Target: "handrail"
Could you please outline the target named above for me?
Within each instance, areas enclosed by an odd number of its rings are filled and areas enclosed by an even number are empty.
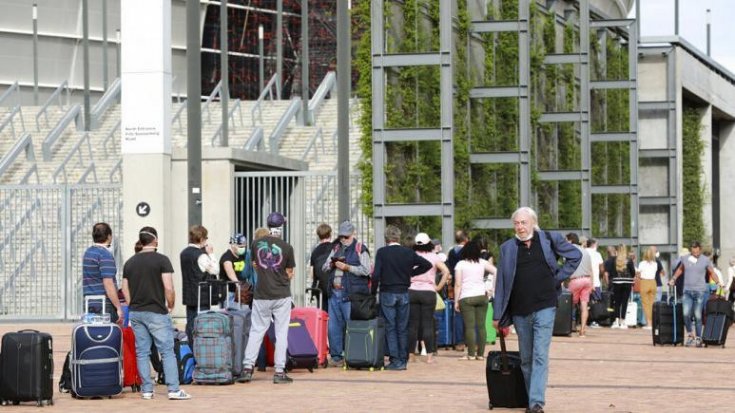
[[[280,81],[277,75],[278,74],[274,74],[262,90],[251,111],[252,126],[255,126],[256,123],[255,112],[257,109],[259,115],[259,119],[262,124],[262,110],[261,105],[267,95],[272,102],[274,100],[272,91],[274,84],[276,88],[276,97],[279,98],[280,96]]]
[[[13,228],[9,232],[5,232],[6,236],[4,237],[3,241],[0,245],[0,252],[7,246],[12,244],[11,240],[12,240],[16,232],[18,232],[21,228],[25,227],[25,223],[30,219],[33,213],[36,209],[40,208],[41,204],[40,199],[36,198],[23,215],[14,223]]]
[[[87,177],[91,174],[89,173],[93,174],[94,178],[94,182],[92,182],[97,184],[98,180],[96,172],[96,167],[94,161],[90,161],[90,163],[85,170],[83,174],[82,174],[77,182],[77,184],[81,184],[86,183]]]
[[[109,176],[108,174],[109,180],[112,183],[120,182],[120,180],[115,181],[113,178],[117,173],[121,179],[122,175],[122,158],[120,158],[110,171]]]
[[[315,133],[310,139],[301,157],[301,161],[305,161],[310,151],[314,148],[314,157],[316,162],[318,159],[318,152],[316,149],[316,143],[317,139],[321,139],[321,145],[322,153],[325,153],[325,148],[323,136],[323,132],[320,126]]]
[[[20,114],[21,125],[22,131],[25,132],[25,127],[22,116],[22,109],[20,105],[15,105],[11,110],[9,115],[0,123],[0,132],[2,132],[7,125],[10,124],[13,140],[16,136],[15,126],[13,121],[16,114]]]
[[[58,104],[60,109],[64,111],[64,106],[62,101],[61,94],[64,89],[66,89],[67,95],[67,103],[69,100],[69,96],[70,92],[67,80],[61,83],[49,97],[41,108],[37,113],[35,119],[37,131],[40,131],[40,124],[39,120],[42,114],[43,115],[48,128],[48,109],[54,100],[58,98]]]
[[[248,139],[243,147],[244,150],[253,151],[258,151],[264,149],[264,131],[262,127],[256,126],[253,131],[249,139]]]
[[[206,109],[207,115],[207,122],[211,124],[211,118],[210,103],[214,100],[215,96],[219,95],[221,96],[222,81],[220,80],[208,97],[204,103],[202,110],[203,113]]]
[[[178,129],[179,133],[181,133],[182,132],[181,115],[183,111],[187,106],[188,100],[184,100],[184,101],[176,112],[172,118],[172,125],[177,119],[179,128]]]
[[[241,102],[238,98],[234,105],[230,109],[228,113],[227,119],[228,123],[231,119],[232,121],[233,131],[235,126],[234,113],[238,108],[240,117],[240,126],[244,126],[243,122],[241,106]],[[218,138],[221,138],[223,127],[224,119],[218,129],[214,134],[211,140],[211,146],[215,146],[215,142]]]
[[[18,81],[16,81],[1,95],[0,96],[0,105],[14,93],[16,93],[17,104],[20,105],[20,89]]]
[[[275,154],[277,153],[280,141],[288,126],[299,112],[301,108],[301,99],[297,97],[292,99],[290,104],[274,128],[269,137],[269,145],[271,153]]]
[[[43,160],[46,161],[51,161],[51,148],[55,145],[59,138],[72,121],[77,119],[81,111],[81,107],[78,103],[69,108],[63,117],[59,120],[57,124],[44,139],[42,144]]]
[[[323,104],[326,98],[327,94],[331,93],[336,86],[336,73],[333,71],[328,71],[324,78],[315,92],[313,97],[309,101],[308,108],[310,115],[309,121],[312,125],[316,118],[316,114]]]
[[[121,127],[121,120],[118,120],[112,129],[107,133],[102,142],[102,146],[104,151],[105,157],[108,157],[109,155],[107,147],[108,142],[111,140],[112,136],[114,136],[115,132]]]
[[[7,278],[3,285],[0,289],[0,296],[5,296],[5,291],[13,285],[14,285],[16,280],[19,276],[21,271],[30,263],[32,263],[32,259],[35,253],[43,246],[43,242],[37,238],[36,240],[31,242],[31,247],[25,255],[11,275]],[[32,269],[31,273],[35,273],[37,272]],[[13,296],[17,296],[15,293]],[[6,311],[3,308],[2,311]]]
[[[0,160],[0,176],[2,176],[10,167],[20,155],[21,153],[25,152],[28,161],[35,162],[35,155],[33,151],[33,145],[31,135],[26,132],[15,143],[12,147]]]
[[[107,90],[90,111],[90,130],[94,130],[98,127],[99,121],[109,107],[116,102],[121,91],[121,82],[120,78],[116,78]]]
[[[40,179],[38,173],[38,168],[36,163],[34,162],[32,166],[29,169],[21,180],[20,183],[22,185],[28,184],[29,182],[30,177],[35,174],[36,178],[36,184],[40,184]]]
[[[93,155],[91,147],[91,140],[88,133],[84,133],[71,149],[62,162],[56,169],[52,176],[55,185],[57,182],[57,178],[59,174],[63,173],[64,183],[67,183],[67,176],[66,167],[70,160],[76,155],[78,155],[78,165],[83,166],[84,162],[81,146],[86,140],[90,160],[90,164],[93,164]]]

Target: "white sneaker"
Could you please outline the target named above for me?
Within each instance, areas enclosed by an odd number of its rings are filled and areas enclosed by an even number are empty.
[[[422,347],[422,349],[420,353],[421,356],[427,356],[427,354],[426,347]]]
[[[643,326],[642,329],[645,330],[652,330],[652,327],[647,325],[645,326]]]
[[[178,390],[180,391],[173,392],[169,392],[168,395],[169,400],[186,400],[191,399],[191,395],[190,395],[183,390]]]
[[[612,323],[611,328],[616,329],[620,328],[620,326],[619,319],[617,319]]]
[[[154,394],[154,392],[142,392],[141,395],[142,399],[146,400],[150,400],[153,398]]]
[[[597,322],[592,322],[590,325],[591,328],[601,328]]]
[[[628,329],[627,323],[626,325],[623,321],[623,324],[622,322],[619,328],[624,329]]]

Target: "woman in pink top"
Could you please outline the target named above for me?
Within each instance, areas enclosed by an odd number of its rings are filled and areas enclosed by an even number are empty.
[[[428,364],[434,362],[432,357],[435,350],[434,314],[437,296],[436,292],[442,289],[446,283],[450,273],[448,267],[444,264],[439,255],[434,252],[434,246],[429,237],[426,233],[418,233],[415,238],[414,249],[418,255],[432,263],[433,267],[425,273],[411,278],[411,284],[409,288],[409,301],[410,305],[409,314],[408,339],[408,348],[411,353],[415,352],[419,336],[426,347]],[[436,284],[437,269],[442,275],[441,280]]]
[[[488,306],[488,295],[492,295],[494,291],[486,291],[485,280],[485,274],[489,273],[490,280],[489,284],[493,286],[497,268],[490,262],[481,258],[482,249],[480,240],[476,238],[465,244],[460,253],[460,260],[455,267],[454,281],[455,285],[455,310],[462,313],[464,324],[465,343],[467,348],[467,355],[460,359],[465,360],[484,360],[483,356],[486,342],[486,318]]]

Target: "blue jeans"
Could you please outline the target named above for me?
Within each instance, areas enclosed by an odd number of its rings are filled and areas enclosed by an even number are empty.
[[[692,310],[694,311],[694,315],[696,322],[695,329],[695,337],[701,337],[702,327],[702,310],[704,305],[705,291],[699,291],[685,290],[683,296],[682,303],[683,311],[683,315],[687,332],[691,335],[692,329]]]
[[[529,398],[529,408],[538,405],[543,407],[545,403],[545,392],[548,376],[549,352],[556,310],[556,307],[549,307],[524,316],[513,316],[513,322],[518,337],[521,360],[521,366],[524,377]]]
[[[328,324],[328,335],[330,355],[333,361],[339,361],[343,359],[344,342],[344,338],[346,326],[346,322],[350,320],[351,306],[351,302],[342,300],[348,295],[345,291],[335,289],[329,299],[328,310],[329,317]]]
[[[382,314],[385,320],[387,345],[388,345],[388,354],[390,358],[390,362],[400,366],[406,366],[408,359],[408,327],[410,302],[408,292],[402,293],[386,293],[380,293],[380,305]]]
[[[142,392],[153,392],[155,382],[151,379],[150,366],[151,345],[153,341],[161,355],[166,384],[169,392],[175,392],[179,390],[179,380],[177,360],[174,351],[173,325],[169,316],[146,311],[129,311],[130,322],[135,334],[136,354],[138,371],[142,381]]]

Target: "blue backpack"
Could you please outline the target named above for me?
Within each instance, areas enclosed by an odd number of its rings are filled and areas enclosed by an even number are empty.
[[[193,380],[193,372],[196,364],[192,350],[187,341],[176,341],[175,343],[175,351],[179,373],[179,380],[180,384],[191,384]]]

